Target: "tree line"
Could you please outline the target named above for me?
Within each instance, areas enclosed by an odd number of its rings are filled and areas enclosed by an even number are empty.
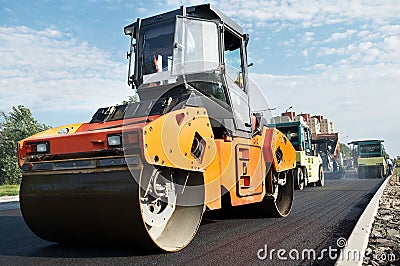
[[[22,176],[22,172],[18,166],[17,151],[17,145],[18,141],[22,140],[32,135],[50,128],[49,126],[39,123],[33,116],[30,110],[22,105],[15,106],[14,105],[9,113],[0,110],[0,185],[9,184],[20,184]]]

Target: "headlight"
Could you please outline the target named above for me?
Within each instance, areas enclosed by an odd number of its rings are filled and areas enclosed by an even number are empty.
[[[36,149],[38,153],[43,153],[47,152],[48,148],[47,150],[47,144],[45,143],[39,143],[38,145],[37,143]]]
[[[122,141],[121,140],[121,135],[109,135],[107,138],[109,148],[110,147],[117,147],[121,146]]]
[[[47,142],[43,142],[39,143],[28,143],[26,146],[26,154],[42,154],[49,153],[50,149],[49,148],[49,143]]]

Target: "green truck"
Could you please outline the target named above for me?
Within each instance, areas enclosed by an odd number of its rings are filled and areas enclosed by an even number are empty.
[[[362,140],[358,141],[354,141],[347,144],[353,145],[353,154],[356,156],[355,161],[357,162],[358,174],[359,178],[382,178],[388,175],[384,153],[383,140]]]
[[[306,123],[302,121],[292,121],[288,122],[284,122],[271,125],[273,127],[275,127],[287,136],[296,150],[296,165],[294,183],[295,189],[302,190],[306,186],[324,186],[324,180],[323,161],[319,154],[317,154],[312,143],[312,135],[310,129]]]

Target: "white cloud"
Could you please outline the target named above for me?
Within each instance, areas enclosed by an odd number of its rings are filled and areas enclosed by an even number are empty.
[[[400,64],[400,25],[387,24],[389,25],[373,27],[372,25],[369,30],[354,31],[350,30],[343,32],[343,34],[332,34],[330,38],[324,42],[324,43],[342,39],[353,35],[359,38],[353,38],[347,42],[348,44],[342,47],[319,47],[317,54],[319,56],[340,56],[339,61],[344,59],[341,57],[346,56],[345,61],[358,65],[365,63],[370,64],[374,64],[378,63],[387,64],[389,63]]]
[[[325,68],[325,64],[317,64],[312,67],[315,69],[324,69]]]
[[[370,31],[366,30],[364,30],[357,33],[357,35],[358,38],[367,38],[365,37],[370,36]]]
[[[138,12],[142,14],[146,14],[148,11],[148,9],[143,7],[139,7],[137,10]]]
[[[114,60],[110,54],[85,42],[80,42],[69,37],[55,28],[48,28],[44,30],[36,30],[23,26],[17,27],[0,27],[0,74],[0,105],[2,110],[6,111],[12,105],[23,104],[37,112],[47,111],[64,110],[84,111],[93,113],[99,105],[108,105],[120,103],[130,91],[124,83],[126,72],[126,66]]]
[[[390,50],[396,50],[400,45],[400,37],[398,36],[391,36],[389,37],[384,39],[384,43],[387,49]]]
[[[319,56],[325,56],[338,55],[342,55],[346,53],[346,49],[342,47],[341,48],[327,47],[321,47],[319,52],[318,53]]]
[[[313,23],[309,21],[304,21],[302,24],[303,28],[307,29],[308,28],[312,27]]]
[[[400,37],[398,36],[392,36],[385,38],[383,44],[382,43],[383,54],[381,57],[381,61],[387,62],[391,62],[400,64]]]
[[[284,46],[295,46],[296,44],[296,40],[293,38],[290,39],[281,41],[280,43],[279,41],[279,45]]]
[[[380,26],[379,31],[383,32],[385,36],[388,35],[400,35],[400,25],[391,24],[389,25]]]
[[[333,42],[346,39],[350,37],[356,33],[358,31],[350,29],[349,29],[344,32],[333,33],[325,42]]]
[[[314,37],[314,33],[312,32],[306,32],[303,37],[304,41],[309,42],[313,41],[314,40],[313,35]]]

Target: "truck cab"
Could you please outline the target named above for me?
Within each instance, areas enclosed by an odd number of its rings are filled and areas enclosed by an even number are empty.
[[[322,166],[322,160],[319,154],[316,154],[312,141],[312,135],[310,129],[306,123],[300,120],[301,121],[296,121],[284,122],[271,125],[279,130],[286,135],[293,145],[296,151],[296,169],[294,175],[295,189],[302,190],[304,186],[311,185],[324,186],[324,174]]]

